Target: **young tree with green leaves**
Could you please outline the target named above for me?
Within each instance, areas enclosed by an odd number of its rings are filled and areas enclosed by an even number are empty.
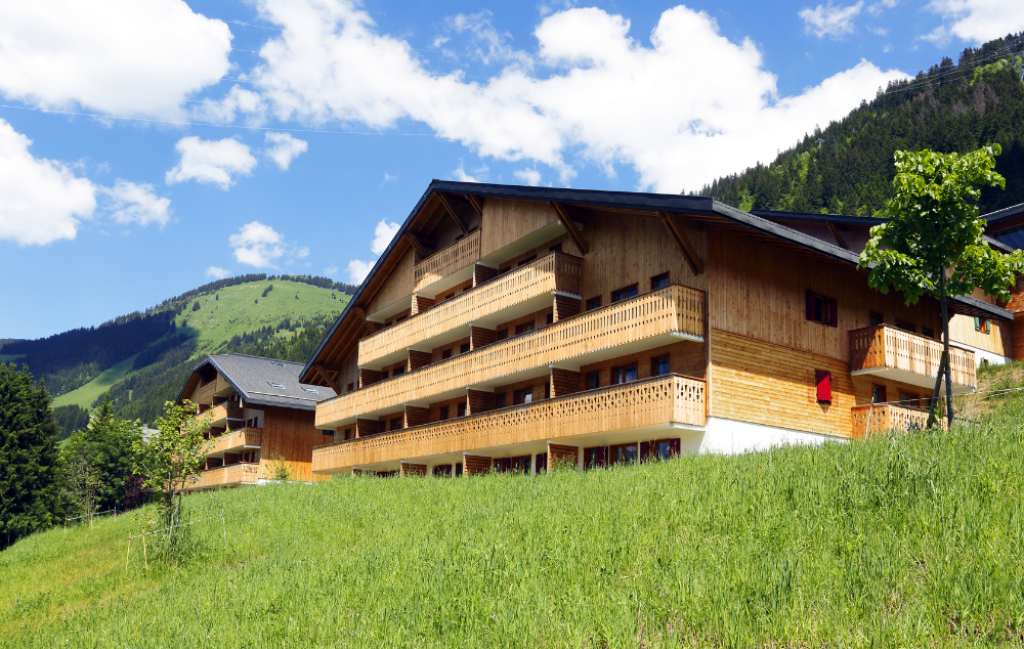
[[[1014,273],[1024,270],[1024,254],[1020,251],[1007,255],[990,248],[984,240],[985,221],[979,217],[980,186],[1006,187],[1004,178],[995,171],[995,157],[1001,153],[1001,147],[995,143],[964,155],[938,153],[928,150],[916,152],[897,151],[895,155],[896,176],[893,182],[896,193],[889,206],[890,221],[871,228],[871,236],[860,258],[859,268],[870,268],[869,285],[884,294],[891,288],[903,293],[907,305],[916,303],[924,294],[940,301],[944,348],[935,387],[937,394],[945,372],[947,419],[950,424],[953,418],[947,298],[971,294],[976,287],[1002,301],[1009,300],[1009,289],[1015,282]],[[929,425],[934,423],[934,410]]]
[[[206,439],[210,428],[210,416],[197,417],[198,406],[185,399],[181,406],[169,401],[165,403],[165,415],[156,421],[157,432],[147,441],[138,440],[135,445],[135,472],[144,478],[146,487],[161,494],[163,521],[169,529],[168,540],[173,538],[174,527],[181,522],[182,496],[187,486],[197,480],[205,462],[210,442]]]
[[[53,525],[60,517],[60,486],[62,478],[56,444],[59,431],[50,408],[50,396],[42,383],[35,387],[27,367],[17,370],[13,364],[0,363],[0,550],[20,538]]]

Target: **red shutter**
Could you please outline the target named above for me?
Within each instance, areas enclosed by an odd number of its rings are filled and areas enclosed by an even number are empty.
[[[814,320],[814,292],[809,289],[805,290],[805,316],[807,320]]]
[[[823,370],[816,370],[817,401],[820,402],[831,403],[832,399],[832,392],[830,376],[830,372]]]
[[[650,453],[651,442],[641,442],[639,446],[639,462],[645,462],[649,460]]]
[[[829,306],[830,322],[830,326],[837,327],[838,323],[838,309],[837,300],[834,298],[829,298]]]

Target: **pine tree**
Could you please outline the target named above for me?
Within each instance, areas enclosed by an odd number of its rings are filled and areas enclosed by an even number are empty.
[[[55,524],[60,514],[59,489],[62,477],[56,444],[59,430],[50,409],[50,397],[43,384],[34,387],[27,366],[17,371],[14,365],[0,364],[0,550],[22,537]]]

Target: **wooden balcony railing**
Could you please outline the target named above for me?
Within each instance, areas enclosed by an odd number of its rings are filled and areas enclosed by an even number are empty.
[[[226,420],[228,416],[228,403],[223,403],[218,405],[210,407],[205,411],[197,414],[195,419],[200,420],[209,416],[211,422],[220,422]]]
[[[594,433],[623,431],[641,427],[672,423],[705,426],[705,382],[677,375],[667,375],[501,409],[461,418],[433,423],[369,437],[342,441],[314,448],[312,466],[313,474],[330,474],[351,467],[457,452],[478,450],[526,442],[568,438]]]
[[[701,341],[704,335],[705,297],[703,291],[674,285],[557,322],[542,329],[489,345],[368,386],[317,404],[316,426],[321,429],[337,427],[340,423],[362,414],[424,400],[441,393],[543,367],[589,353],[670,333],[686,334]]]
[[[909,432],[926,428],[929,415],[928,411],[923,409],[893,404],[873,404],[852,407],[853,425],[852,435],[854,439],[864,439],[873,435],[881,434],[891,431],[898,431]],[[945,429],[945,418],[939,417],[939,424]]]
[[[440,250],[416,264],[414,268],[414,292],[418,292],[427,286],[453,273],[466,267],[480,259],[481,245],[480,229],[476,231],[467,235],[452,245]]]
[[[500,276],[452,299],[441,303],[364,339],[359,342],[359,365],[365,366],[383,357],[408,348],[423,341],[538,296],[557,290],[579,295],[582,270],[582,258],[556,252]]]
[[[196,490],[222,486],[229,486],[243,484],[256,484],[259,479],[260,465],[255,463],[240,463],[232,465],[203,471],[198,481],[189,485],[187,490]]]
[[[246,448],[258,448],[262,446],[262,428],[244,428],[237,431],[226,433],[211,440],[213,442],[207,453],[211,455],[228,452],[234,452]]]
[[[213,396],[216,394],[218,382],[215,380],[200,387],[195,393],[195,397],[194,402],[196,403],[209,404],[212,400]]]
[[[943,344],[884,324],[849,332],[849,361],[852,372],[887,369],[897,370],[922,377],[928,377],[933,381],[938,371],[943,349]],[[952,384],[973,388],[977,386],[976,366],[973,352],[951,347],[949,352]],[[927,382],[919,381],[914,384],[931,385]]]

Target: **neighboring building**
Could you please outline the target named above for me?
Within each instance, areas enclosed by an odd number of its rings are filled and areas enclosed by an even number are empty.
[[[300,384],[299,377],[302,364],[237,354],[210,356],[194,368],[178,399],[178,404],[187,399],[200,406],[198,417],[212,417],[210,437],[214,442],[209,452],[206,466],[198,482],[189,487],[193,490],[258,483],[274,479],[280,466],[287,467],[291,480],[308,482],[323,479],[311,473],[312,448],[333,439],[331,431],[320,431],[315,425],[315,410],[318,403],[337,395],[330,387]]]
[[[335,442],[313,450],[313,473],[325,475],[351,472],[460,474],[496,470],[538,471],[564,460],[587,468],[685,452],[739,452],[781,444],[850,439],[881,428],[919,426],[928,414],[911,406],[930,396],[941,352],[939,309],[930,297],[909,308],[898,293],[883,294],[867,286],[867,272],[855,269],[867,229],[847,216],[822,219],[773,213],[774,222],[701,197],[525,187],[433,181],[300,376],[304,382],[338,390],[339,396],[317,404],[316,427],[336,431]],[[985,301],[965,296],[949,303],[954,315],[1010,323],[1012,313]],[[976,387],[976,359],[971,350],[953,349],[953,391],[963,393]]]

